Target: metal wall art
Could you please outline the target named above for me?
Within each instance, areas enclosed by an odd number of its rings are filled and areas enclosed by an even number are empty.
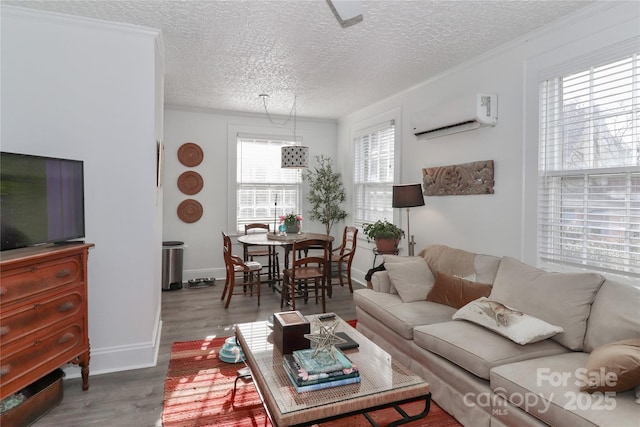
[[[462,164],[429,168],[423,168],[423,182],[424,194],[428,196],[457,195],[465,195],[494,194],[494,164],[493,160],[487,160]]]

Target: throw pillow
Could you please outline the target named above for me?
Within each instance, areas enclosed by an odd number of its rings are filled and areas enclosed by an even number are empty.
[[[385,267],[392,283],[403,302],[424,301],[432,287],[435,280],[425,260],[416,256],[417,261],[405,262],[392,262],[388,263],[385,255]]]
[[[401,256],[395,255],[383,255],[383,263],[380,265],[384,266],[385,263],[397,263],[416,262],[420,262],[420,257]],[[398,294],[398,293],[394,285],[389,276],[389,281],[389,293],[392,294]],[[386,271],[386,266],[385,269]]]
[[[454,276],[448,275],[437,271],[434,285],[427,297],[427,301],[430,301],[450,306],[456,308],[460,308],[472,301],[482,297],[487,297],[491,291],[491,285],[478,283]]]
[[[543,340],[564,331],[561,327],[555,326],[548,323],[533,316],[528,315],[520,311],[514,310],[498,302],[490,300],[485,296],[464,306],[453,315],[453,320],[466,320],[482,326],[503,336],[521,345],[532,343]]]
[[[594,349],[587,359],[586,366],[587,372],[586,377],[587,381],[579,390],[591,393],[596,392],[623,392],[634,388],[640,385],[640,338],[633,338],[619,341],[603,345]]]
[[[489,299],[499,302],[516,310],[522,311],[552,324],[557,325],[564,329],[564,333],[556,335],[553,339],[571,350],[578,351],[582,350],[586,327],[593,300],[604,279],[601,275],[594,273],[559,273],[549,272],[530,266],[510,257],[504,257],[500,264]]]

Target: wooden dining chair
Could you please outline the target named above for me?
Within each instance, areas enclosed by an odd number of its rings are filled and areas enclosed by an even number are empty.
[[[252,261],[244,261],[239,257],[232,255],[232,243],[230,237],[224,232],[222,232],[223,240],[223,250],[226,272],[226,276],[225,285],[222,293],[221,300],[224,300],[226,295],[225,310],[229,306],[232,295],[240,293],[235,291],[236,279],[241,278],[242,292],[245,295],[249,289],[250,296],[253,296],[253,288],[256,288],[257,299],[258,307],[260,304],[260,273],[262,269],[262,265],[258,262]]]
[[[245,261],[255,261],[255,258],[266,257],[267,261],[267,267],[269,278],[275,281],[280,277],[280,269],[278,252],[275,246],[257,246],[251,247],[245,245]],[[269,232],[269,225],[262,223],[245,224],[245,235],[257,232]]]
[[[340,286],[344,286],[344,276],[346,276],[350,292],[353,293],[351,274],[351,268],[357,245],[357,240],[358,228],[351,226],[344,226],[342,245],[332,250],[331,259],[331,272],[333,273],[337,267],[337,273],[339,280]]]
[[[316,303],[321,300],[323,314],[326,310],[326,303],[325,299],[328,274],[329,256],[329,241],[320,239],[308,239],[294,242],[292,248],[292,262],[289,268],[283,271],[283,284],[281,294],[281,309],[286,301],[290,303],[293,310],[296,310],[296,298],[304,298],[305,304],[308,300],[310,292],[314,292]],[[321,249],[322,252],[313,251],[311,255],[304,255],[310,249]]]

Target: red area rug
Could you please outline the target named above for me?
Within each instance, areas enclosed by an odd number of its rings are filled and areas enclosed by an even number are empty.
[[[164,427],[211,426],[225,427],[272,426],[267,418],[261,402],[252,382],[239,381],[235,399],[232,404],[232,391],[237,371],[243,364],[227,364],[218,359],[218,352],[224,343],[225,338],[212,338],[214,339],[173,343],[166,381],[162,421]],[[456,420],[432,402],[430,411],[426,418],[405,425],[413,427],[460,427]],[[357,427],[370,425],[363,416],[355,416],[320,425],[324,427],[335,427],[346,426]],[[392,408],[370,414],[381,426],[397,418],[397,413]],[[414,414],[421,411],[424,404],[414,403],[402,406],[407,413]]]

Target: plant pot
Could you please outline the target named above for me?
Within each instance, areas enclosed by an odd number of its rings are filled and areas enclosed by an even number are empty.
[[[400,239],[382,238],[380,239],[375,239],[376,246],[379,253],[396,253]]]
[[[287,234],[296,234],[300,231],[301,225],[300,221],[296,221],[295,223],[286,223],[285,221],[286,230]]]

